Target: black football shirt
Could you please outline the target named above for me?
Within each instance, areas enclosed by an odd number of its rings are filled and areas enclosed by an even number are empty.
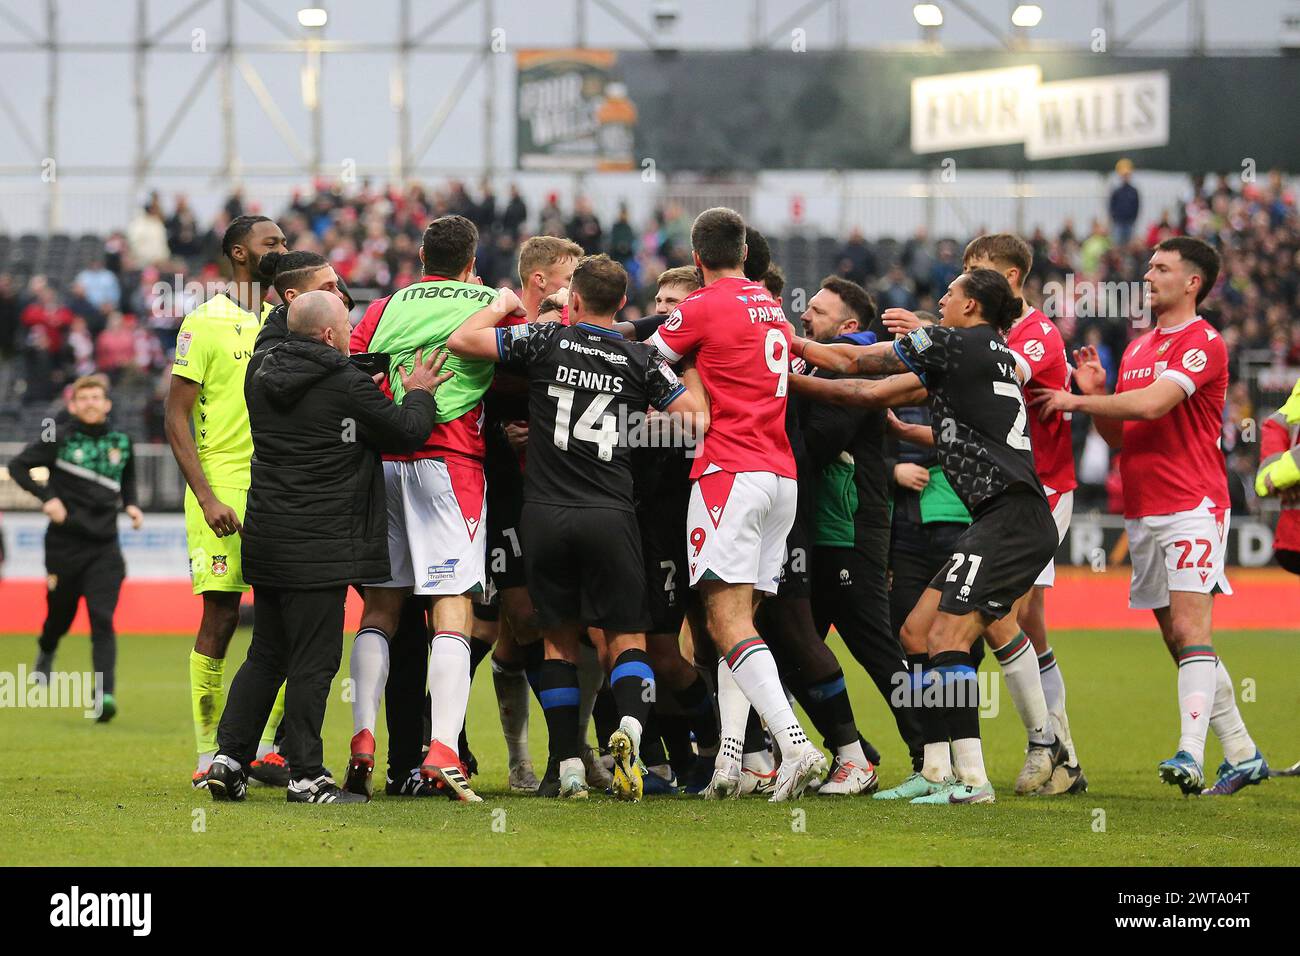
[[[595,507],[634,511],[631,435],[639,431],[648,407],[664,410],[686,390],[654,347],[627,339],[613,330],[584,323],[568,326],[555,322],[525,324],[497,330],[499,363],[523,374],[529,379],[530,438],[527,448],[523,500],[574,507]]]
[[[930,395],[931,423],[938,459],[949,482],[973,516],[981,505],[1019,484],[1046,498],[1035,471],[1028,429],[1028,414],[1016,373],[1016,361],[995,328],[983,323],[970,327],[925,326],[895,340],[894,347],[901,360],[922,379]]]

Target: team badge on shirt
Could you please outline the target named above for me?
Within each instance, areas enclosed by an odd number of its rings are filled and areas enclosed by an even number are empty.
[[[187,331],[179,334],[176,347],[176,358],[184,358],[188,353],[190,348],[192,336],[191,332]]]

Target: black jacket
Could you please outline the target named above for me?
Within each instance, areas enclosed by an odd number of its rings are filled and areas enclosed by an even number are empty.
[[[62,525],[50,524],[47,534],[47,552],[75,551],[88,543],[115,543],[118,538],[116,515],[123,507],[138,504],[132,440],[126,434],[106,424],[90,427],[71,417],[55,425],[54,441],[36,441],[9,462],[9,472],[15,483],[43,501],[58,497],[67,508],[68,516]],[[49,468],[49,480],[44,486],[38,485],[29,474],[34,466]]]
[[[433,426],[437,409],[433,397],[423,389],[407,393],[402,406],[394,405],[365,373],[337,351],[322,343],[289,333],[250,368],[244,385],[254,446],[250,486],[242,535],[242,561],[245,580],[254,585],[300,590],[380,582],[389,578],[385,489],[379,453],[406,453],[421,447]]]

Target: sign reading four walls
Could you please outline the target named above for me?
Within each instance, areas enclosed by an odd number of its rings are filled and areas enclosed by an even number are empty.
[[[1039,66],[1031,65],[915,78],[911,84],[911,146],[913,153],[922,154],[1023,143],[1026,159],[1037,160],[1163,146],[1169,143],[1170,89],[1169,72],[1159,70],[1099,76],[1043,83]]]

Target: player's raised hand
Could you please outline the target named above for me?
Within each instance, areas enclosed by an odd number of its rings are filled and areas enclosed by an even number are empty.
[[[1079,349],[1075,350],[1073,354],[1074,361],[1073,380],[1078,383],[1081,392],[1085,394],[1100,394],[1105,391],[1106,381],[1106,372],[1100,361],[1097,349],[1092,346],[1084,346]]]
[[[502,288],[492,307],[503,317],[514,316],[526,316],[527,314],[518,295],[511,288]]]
[[[225,537],[242,532],[242,525],[236,512],[232,507],[214,497],[201,503],[205,521],[218,537]]]
[[[407,373],[404,368],[399,366],[398,373],[405,391],[423,389],[434,395],[439,386],[453,377],[453,371],[441,371],[449,353],[446,349],[436,351],[426,362],[422,350],[417,351],[414,366],[411,372]]]
[[[912,311],[899,308],[891,308],[884,311],[881,317],[884,325],[893,335],[903,335],[926,324]]]

